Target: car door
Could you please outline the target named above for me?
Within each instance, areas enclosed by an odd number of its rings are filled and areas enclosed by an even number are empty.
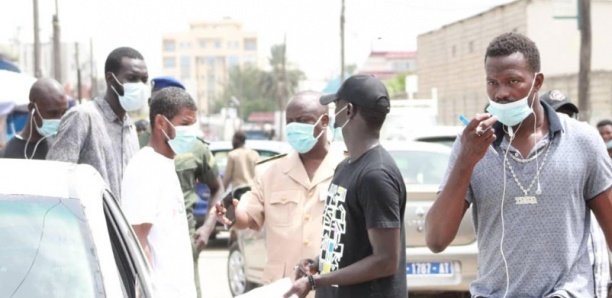
[[[112,248],[116,263],[122,282],[124,297],[134,298],[139,297],[153,297],[152,284],[150,276],[150,268],[136,237],[131,227],[124,216],[113,196],[107,190],[104,195],[104,212],[106,220]]]

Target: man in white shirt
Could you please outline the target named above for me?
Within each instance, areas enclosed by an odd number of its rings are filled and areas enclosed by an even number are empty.
[[[128,220],[132,226],[145,253],[152,267],[155,291],[159,297],[196,297],[191,249],[182,190],[176,173],[173,159],[175,155],[188,151],[196,139],[196,130],[193,126],[197,120],[195,103],[187,92],[179,88],[171,87],[162,90],[152,98],[150,108],[151,137],[147,146],[143,147],[132,159],[127,166],[122,183],[122,208]]]

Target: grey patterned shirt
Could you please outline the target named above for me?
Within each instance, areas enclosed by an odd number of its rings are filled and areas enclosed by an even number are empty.
[[[495,127],[499,137],[474,170],[465,200],[472,204],[479,251],[478,257],[479,271],[476,279],[471,285],[470,290],[473,297],[503,297],[506,289],[506,271],[500,249],[501,238],[504,233],[503,248],[508,267],[509,283],[508,297],[594,297],[595,291],[591,233],[591,221],[595,221],[586,203],[612,186],[612,164],[607,156],[605,147],[595,129],[586,124],[567,117],[560,117],[548,106],[543,104],[549,123],[549,136],[540,141],[527,157],[522,157],[514,147],[510,146],[506,163],[503,156],[510,144],[504,137],[501,127]],[[541,194],[536,194],[537,180],[529,190],[529,185],[535,180],[537,163],[541,168],[540,179]],[[454,164],[460,149],[460,137],[454,146],[449,165],[450,170]],[[502,227],[501,206],[503,202],[503,231]],[[526,196],[518,183],[529,192]],[[534,129],[527,126],[519,129]],[[532,159],[538,153],[538,160]]]
[[[136,131],[128,115],[121,119],[113,112],[109,104],[102,98],[98,98],[69,110],[62,118],[59,131],[47,155],[47,160],[53,160],[89,164],[95,168],[106,182],[117,199],[120,200],[120,186],[124,170],[128,162],[137,151],[139,147]]]

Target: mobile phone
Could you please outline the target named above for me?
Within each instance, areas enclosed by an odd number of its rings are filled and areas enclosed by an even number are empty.
[[[232,221],[232,224],[230,224],[230,226],[232,225],[234,221],[235,221],[235,212],[233,202],[233,193],[231,190],[226,192],[221,200],[222,200],[222,204],[225,209],[226,209],[225,217],[231,221]]]

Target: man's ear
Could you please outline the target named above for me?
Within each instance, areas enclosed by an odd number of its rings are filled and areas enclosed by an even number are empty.
[[[538,93],[544,82],[544,77],[543,73],[537,73],[535,80],[534,87],[534,93]]]
[[[35,106],[33,102],[29,102],[27,106],[28,110],[28,111],[32,112],[34,110]]]
[[[348,103],[347,106],[346,112],[347,114],[347,118],[350,119],[354,118],[356,114],[356,108],[352,103]]]
[[[327,113],[322,116],[321,123],[323,127],[328,127],[329,125],[330,119],[328,114]]]

